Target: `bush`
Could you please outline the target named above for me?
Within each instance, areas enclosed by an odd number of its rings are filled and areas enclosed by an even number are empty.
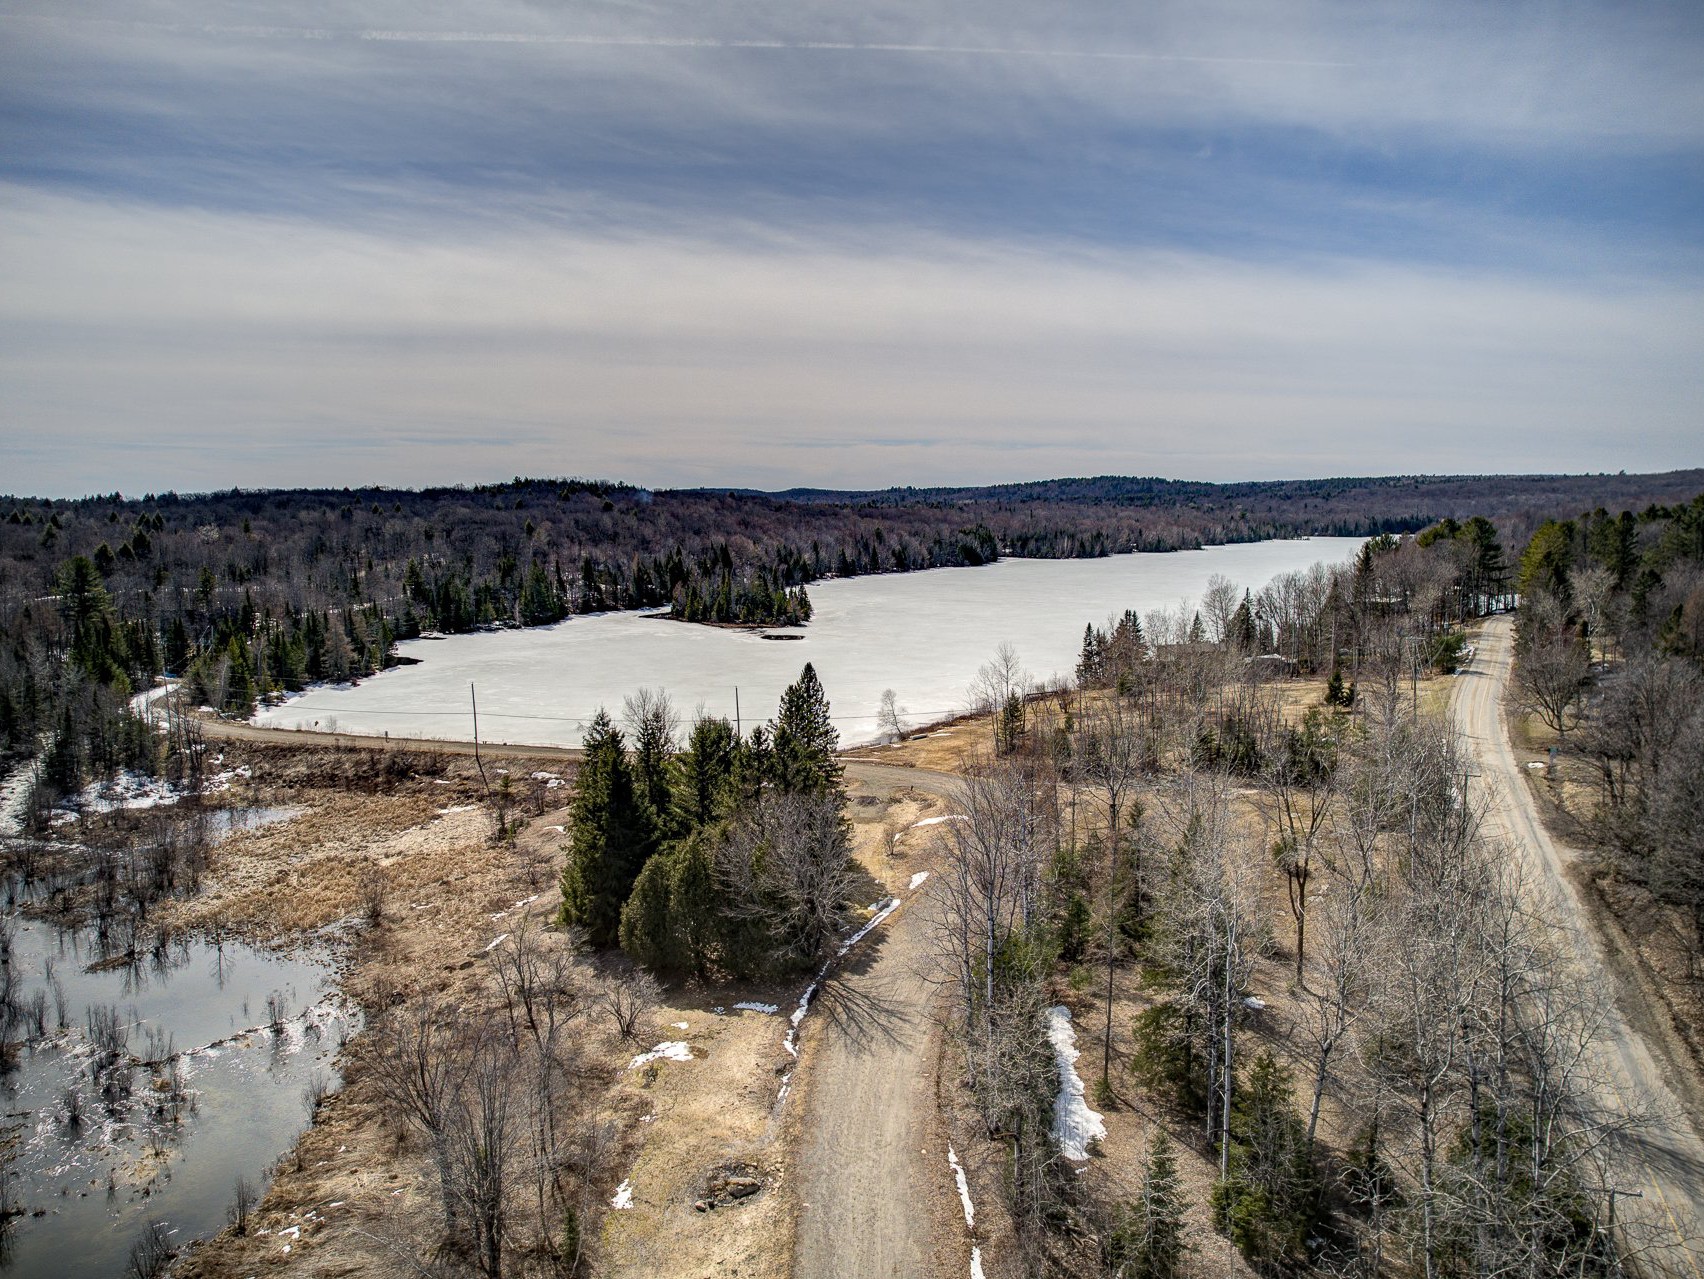
[[[1453,674],[1461,664],[1466,645],[1466,636],[1463,632],[1451,631],[1432,636],[1426,651],[1427,661],[1434,670],[1446,674]]]

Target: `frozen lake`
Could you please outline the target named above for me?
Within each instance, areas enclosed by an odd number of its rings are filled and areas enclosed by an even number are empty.
[[[698,708],[733,719],[737,702],[745,730],[774,716],[781,692],[810,660],[822,680],[844,745],[876,738],[876,714],[883,689],[893,688],[911,726],[965,710],[969,686],[1001,642],[1013,643],[1026,670],[1038,680],[1072,675],[1086,623],[1104,624],[1111,615],[1195,602],[1215,572],[1255,591],[1286,571],[1348,560],[1360,547],[1362,538],[1311,538],[1081,560],[1002,560],[993,565],[825,581],[809,586],[815,617],[803,630],[770,632],[793,639],[679,623],[651,613],[615,613],[572,618],[554,626],[408,641],[398,651],[420,664],[395,668],[353,686],[318,687],[254,717],[259,725],[466,741],[472,737],[469,684],[477,686],[481,741],[578,746],[585,724],[601,705],[618,716],[623,698],[642,686],[665,689],[685,717]]]

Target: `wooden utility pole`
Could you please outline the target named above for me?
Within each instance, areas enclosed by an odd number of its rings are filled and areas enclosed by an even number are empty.
[[[490,789],[481,757],[477,718],[477,700],[474,682],[470,681],[470,699],[472,706],[473,732],[473,741],[476,764],[480,773],[483,787],[489,800]]]

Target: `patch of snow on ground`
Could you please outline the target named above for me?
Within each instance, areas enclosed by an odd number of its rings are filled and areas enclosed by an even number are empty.
[[[779,1012],[778,1005],[753,1001],[741,1001],[732,1005],[737,1009],[747,1010],[772,1015]]]
[[[953,1148],[949,1145],[947,1156],[955,1177],[967,1228],[974,1228],[975,1209],[970,1193],[965,1172]]]
[[[909,829],[914,829],[932,826],[954,821],[967,821],[968,819],[965,815],[957,814],[950,814],[923,819],[914,823]]]
[[[811,983],[802,994],[794,1011],[790,1016],[790,1026],[783,1043],[784,1048],[792,1057],[798,1058],[797,1043],[798,1027],[808,1012],[815,994],[826,974],[832,960],[823,965]],[[900,904],[899,898],[890,898],[872,905],[873,915],[864,925],[850,936],[838,949],[835,958],[842,957],[865,936],[887,918]],[[790,1073],[783,1081],[777,1101],[784,1099],[789,1090]]]
[[[914,891],[929,878],[930,872],[926,871],[916,872],[911,878],[908,891]]]
[[[867,922],[842,944],[836,953],[837,958],[845,955],[848,951],[888,917],[901,904],[898,898],[889,898],[881,902],[873,904],[872,908],[875,912]]]
[[[612,1208],[618,1210],[632,1209],[633,1205],[633,1193],[630,1179],[623,1181],[617,1189],[610,1202]]]
[[[984,1271],[982,1266],[980,1248],[973,1245],[971,1258],[970,1275],[972,1279],[985,1279]]]
[[[1054,1107],[1053,1132],[1066,1158],[1083,1161],[1089,1157],[1089,1142],[1106,1137],[1106,1130],[1102,1116],[1087,1106],[1083,1082],[1074,1065],[1079,1055],[1069,1010],[1061,1005],[1048,1009],[1049,1039],[1054,1046],[1060,1078],[1060,1087]]]
[[[176,803],[185,793],[167,781],[124,770],[107,782],[90,784],[73,801],[77,807],[94,812],[109,812],[121,809],[138,810]]]
[[[502,933],[492,940],[484,949],[488,952],[494,949],[509,937],[509,933]]]
[[[689,1029],[689,1023],[683,1021],[683,1022],[670,1023],[673,1027],[684,1031]]]
[[[1267,1005],[1265,1001],[1255,996],[1247,996],[1242,1001],[1246,1008],[1257,1011],[1266,1009]]]
[[[475,804],[450,806],[437,810],[439,816],[443,816],[457,814],[474,810],[478,806]]]
[[[630,1063],[629,1070],[636,1069],[655,1060],[690,1061],[692,1057],[691,1047],[686,1043],[681,1041],[668,1041],[658,1045],[647,1052],[635,1056]]]

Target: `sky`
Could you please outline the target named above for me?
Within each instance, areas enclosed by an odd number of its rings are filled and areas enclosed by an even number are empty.
[[[839,487],[983,483],[1109,472],[1220,480],[1418,472],[1652,471],[1704,464],[1704,4],[1237,0],[516,3],[512,0],[357,0],[291,4],[197,0],[0,0],[0,492],[49,496],[241,487],[473,483],[521,475],[581,475],[660,486]]]

